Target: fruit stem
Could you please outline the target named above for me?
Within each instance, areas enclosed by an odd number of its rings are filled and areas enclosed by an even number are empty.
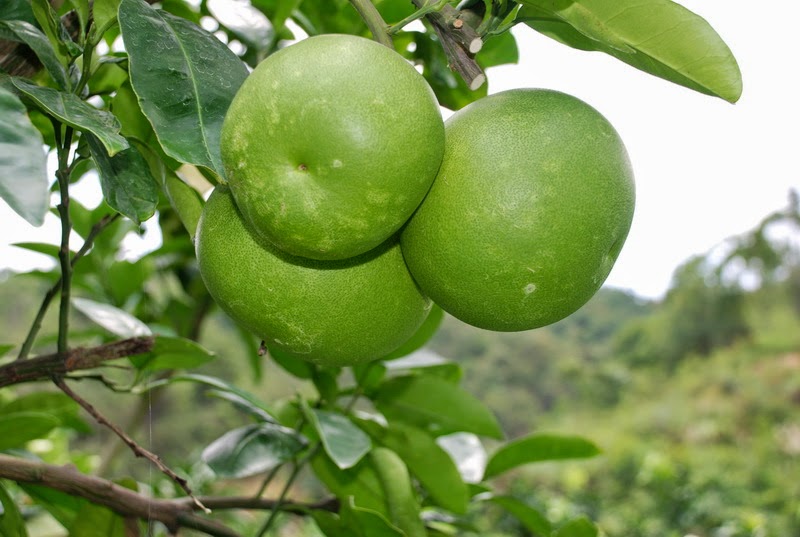
[[[391,37],[388,31],[388,26],[376,8],[370,0],[349,0],[364,21],[371,32],[374,40],[394,50],[394,45]]]

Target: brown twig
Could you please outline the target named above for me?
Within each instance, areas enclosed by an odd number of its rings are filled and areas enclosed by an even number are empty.
[[[445,5],[441,10],[428,13],[426,17],[433,27],[447,56],[450,68],[459,74],[471,90],[477,90],[485,83],[486,77],[482,69],[475,60],[474,55],[482,49],[483,42],[480,36],[467,20],[461,17],[458,10],[449,5]],[[436,0],[411,0],[419,9]]]
[[[76,402],[99,423],[109,429],[127,445],[136,457],[147,459],[163,473],[183,489],[186,494],[194,501],[199,508],[208,511],[207,507],[202,504],[194,495],[185,478],[179,476],[161,460],[159,456],[142,447],[117,425],[107,419],[100,413],[88,402],[70,388],[61,376],[54,376],[53,381],[63,392]]]
[[[65,360],[57,353],[48,354],[25,360],[17,360],[0,366],[0,388],[23,383],[46,380],[50,380],[54,375],[62,376],[74,371],[96,368],[111,360],[145,353],[152,350],[155,340],[153,336],[141,336],[114,342],[90,348],[77,348],[69,350]]]
[[[239,537],[237,533],[218,523],[195,514],[199,507],[189,498],[169,499],[153,499],[104,479],[83,474],[71,466],[56,466],[37,461],[0,454],[0,478],[12,480],[19,483],[35,484],[86,499],[95,504],[105,506],[122,517],[162,522],[172,533],[182,527],[194,529],[215,537]],[[270,510],[275,508],[276,500],[248,497],[211,497],[199,497],[203,505],[216,510]],[[321,501],[309,504],[286,502],[280,507],[282,511],[303,516],[310,510],[338,511],[339,505],[337,499],[326,499]]]

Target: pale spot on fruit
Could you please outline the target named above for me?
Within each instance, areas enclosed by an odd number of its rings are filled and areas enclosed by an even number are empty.
[[[536,290],[537,286],[533,283],[529,283],[523,288],[523,292],[527,295],[531,294]]]
[[[237,169],[241,169],[245,168],[246,165],[244,161],[239,161],[237,164]]]
[[[333,160],[332,165],[333,168],[341,168],[343,165],[342,161],[338,159],[334,159],[336,160]]]

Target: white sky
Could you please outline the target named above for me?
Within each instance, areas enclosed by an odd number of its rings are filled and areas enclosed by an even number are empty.
[[[767,13],[758,5],[742,0],[682,0],[682,4],[706,18],[734,51],[744,76],[744,94],[736,105],[691,91],[640,72],[605,55],[572,50],[522,26],[515,30],[521,50],[520,64],[492,69],[488,72],[490,93],[517,87],[545,87],[573,94],[595,107],[611,121],[626,143],[637,177],[637,205],[631,233],[607,284],[627,288],[647,297],[660,297],[666,290],[673,270],[691,255],[705,252],[727,237],[751,229],[766,214],[785,205],[790,187],[800,188],[800,134],[800,82],[795,22],[800,20],[800,3],[795,0],[771,0]],[[33,228],[0,201],[0,268],[24,269],[47,266],[49,259],[8,245],[21,241],[57,242],[60,234],[54,216],[42,228]],[[91,204],[99,200],[94,184],[78,185],[77,197]]]

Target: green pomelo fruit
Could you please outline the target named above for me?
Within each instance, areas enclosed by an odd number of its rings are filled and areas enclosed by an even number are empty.
[[[444,126],[435,96],[423,77],[395,51],[366,38],[344,35],[324,35],[309,38],[275,53],[259,64],[240,88],[227,113],[222,129],[221,150],[228,183],[244,218],[257,234],[290,254],[316,259],[345,259],[368,251],[385,241],[402,226],[425,196],[438,170],[444,150]]]
[[[359,257],[338,261],[320,261],[292,256],[255,237],[246,226],[227,187],[217,187],[203,209],[196,236],[196,250],[201,274],[212,297],[232,318],[264,340],[272,348],[277,348],[292,356],[324,366],[345,366],[366,362],[387,355],[411,337],[426,318],[432,306],[431,300],[421,294],[405,265],[396,238]]]
[[[423,291],[448,313],[473,326],[500,331],[517,331],[539,327],[558,321],[581,307],[599,288],[608,275],[628,234],[634,210],[635,193],[633,174],[624,145],[610,123],[592,107],[572,96],[548,90],[520,89],[496,94],[473,103],[452,116],[446,123],[446,149],[442,165],[431,190],[402,233],[401,244],[409,269]]]

